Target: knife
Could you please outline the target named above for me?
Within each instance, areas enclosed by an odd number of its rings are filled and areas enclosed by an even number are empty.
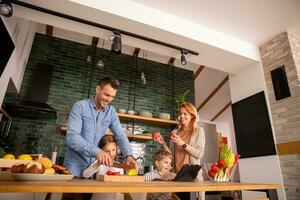
[[[126,169],[135,169],[135,166],[121,163],[117,162],[113,162],[113,167],[121,168]]]

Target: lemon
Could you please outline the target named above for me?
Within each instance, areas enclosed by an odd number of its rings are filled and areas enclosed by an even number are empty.
[[[15,159],[15,156],[12,154],[7,154],[5,155],[1,158],[8,159]]]
[[[126,175],[131,176],[136,176],[137,174],[137,170],[135,169],[130,169],[126,171]]]
[[[18,156],[18,159],[23,160],[32,160],[32,157],[28,154],[22,154]]]

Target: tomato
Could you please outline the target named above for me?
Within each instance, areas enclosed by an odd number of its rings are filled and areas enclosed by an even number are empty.
[[[116,172],[109,170],[105,173],[108,175],[115,176],[121,176],[120,172],[118,171]]]
[[[219,159],[217,164],[220,169],[222,169],[226,167],[226,164],[224,160],[220,159]]]
[[[114,172],[110,170],[109,170],[105,173],[108,175],[114,175]]]
[[[215,173],[218,173],[220,169],[219,168],[217,164],[215,163],[211,165],[211,169],[210,170]]]
[[[214,178],[216,174],[217,173],[214,173],[211,169],[210,171],[209,169],[208,174],[211,178]]]

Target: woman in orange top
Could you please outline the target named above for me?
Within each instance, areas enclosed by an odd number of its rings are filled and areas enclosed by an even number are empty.
[[[179,109],[178,119],[179,121],[178,128],[174,130],[170,133],[170,137],[171,143],[169,148],[160,133],[157,138],[155,136],[154,140],[163,145],[163,149],[172,153],[174,158],[175,171],[178,172],[181,167],[185,164],[196,164],[201,165],[201,159],[203,155],[205,146],[205,135],[203,127],[197,127],[197,111],[193,104],[188,102],[184,102]],[[197,194],[199,200],[204,200],[205,196],[204,191]],[[203,181],[202,170],[200,170],[197,177],[197,181]]]

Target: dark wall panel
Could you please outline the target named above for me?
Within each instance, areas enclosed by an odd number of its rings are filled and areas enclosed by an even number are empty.
[[[243,159],[244,158],[271,155],[275,155],[276,153],[272,131],[269,117],[265,97],[264,92],[260,92],[256,94],[233,104],[232,107],[234,125],[237,145],[237,150]]]

